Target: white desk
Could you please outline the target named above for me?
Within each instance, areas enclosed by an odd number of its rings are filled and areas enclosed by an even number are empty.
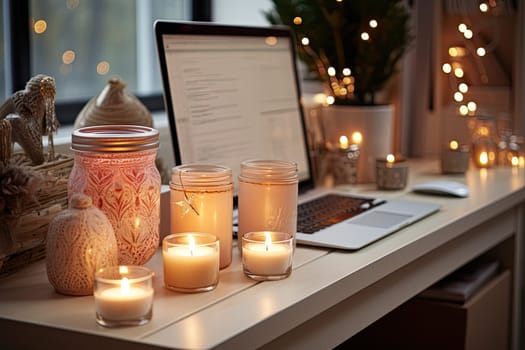
[[[348,252],[299,246],[294,259],[294,271],[290,277],[282,281],[257,283],[243,276],[236,249],[233,264],[221,271],[220,282],[215,291],[197,294],[181,294],[168,291],[162,287],[161,255],[157,254],[147,265],[155,271],[155,298],[153,320],[145,326],[116,329],[106,329],[95,324],[93,297],[67,297],[56,294],[47,281],[44,262],[38,262],[0,281],[0,348],[109,348],[113,349],[166,348],[182,349],[203,348],[244,349],[261,347],[294,349],[315,348],[331,348],[353,335],[438,280],[475,257],[486,253],[499,256],[505,266],[514,270],[512,344],[515,349],[519,343],[519,316],[521,308],[521,266],[525,193],[525,169],[497,168],[486,171],[472,169],[464,176],[449,176],[445,178],[466,182],[471,188],[471,195],[465,199],[419,195],[408,192],[411,184],[444,177],[440,175],[437,161],[413,161],[406,191],[378,192],[373,184],[348,187],[353,192],[370,196],[410,198],[441,203],[441,211],[356,252]]]

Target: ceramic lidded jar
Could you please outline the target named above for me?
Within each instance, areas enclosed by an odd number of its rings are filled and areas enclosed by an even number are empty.
[[[81,194],[74,194],[71,199],[69,208],[55,216],[49,225],[46,246],[46,265],[48,279],[57,292],[68,295],[89,295],[93,294],[95,272],[100,268],[117,265],[118,261],[117,243],[112,226],[104,213],[92,205],[91,197]]]
[[[143,265],[153,256],[159,245],[160,199],[161,177],[154,163],[159,145],[159,131],[152,128],[134,125],[101,125],[81,128],[73,131],[71,147],[74,153],[74,165],[68,181],[68,196],[77,193],[85,193],[91,197],[94,205],[104,212],[113,226],[119,250],[119,265]]]

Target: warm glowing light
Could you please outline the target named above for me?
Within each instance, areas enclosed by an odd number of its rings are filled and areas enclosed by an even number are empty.
[[[343,71],[342,70],[344,76],[348,76],[352,73],[351,72],[350,68],[344,68]]]
[[[104,75],[108,73],[110,69],[110,66],[108,62],[106,61],[102,61],[97,64],[97,68],[96,69],[98,74],[100,75]]]
[[[459,146],[459,144],[456,140],[452,140],[449,142],[449,146],[450,150],[458,150]]]
[[[464,48],[462,47],[457,46],[455,47],[450,47],[448,50],[449,55],[452,57],[462,57],[466,55],[466,52]]]
[[[271,236],[269,232],[265,232],[265,248],[267,252],[271,247],[272,243],[271,238]]]
[[[518,159],[518,164],[520,168],[524,168],[525,166],[525,157],[523,156],[519,156]]]
[[[479,154],[479,161],[480,165],[487,165],[489,160],[489,158],[487,152],[484,151]]]
[[[465,105],[461,105],[459,108],[459,112],[462,116],[466,116],[467,115],[469,111],[467,106]]]
[[[347,85],[351,84],[352,83],[352,79],[349,77],[344,77],[343,79],[343,83]]]
[[[465,83],[460,83],[458,86],[458,90],[463,93],[467,93],[468,91],[468,85]]]
[[[454,75],[458,78],[462,78],[464,76],[464,72],[462,68],[458,67],[454,69]]]
[[[328,75],[333,77],[334,76],[336,75],[336,71],[334,67],[329,67],[327,70]]]
[[[354,144],[361,144],[362,140],[363,140],[363,136],[362,136],[361,132],[357,131],[353,133],[351,137]]]
[[[446,63],[442,65],[442,71],[447,74],[451,72],[452,70],[452,68],[450,64],[448,63]]]
[[[467,24],[461,23],[458,26],[458,28],[459,32],[463,33],[469,28],[465,25]]]
[[[512,167],[513,166],[518,166],[519,164],[519,158],[517,156],[513,156],[511,160]]]
[[[72,64],[75,59],[75,52],[71,50],[66,50],[62,55],[62,60],[64,64]]]
[[[478,48],[477,48],[476,52],[478,56],[482,57],[486,55],[486,51],[485,48],[481,47],[480,47]]]
[[[361,39],[365,41],[368,41],[370,38],[369,34],[367,32],[363,32],[362,34],[361,32]]]
[[[47,22],[44,20],[39,20],[34,23],[34,29],[35,33],[40,34],[44,33],[46,31],[47,27]]]
[[[463,101],[463,95],[460,91],[454,93],[454,97],[453,97],[456,102],[460,102]]]
[[[302,18],[298,16],[296,16],[295,18],[294,16],[293,22],[295,25],[299,25],[302,24]]]
[[[265,38],[265,43],[270,46],[273,46],[277,44],[278,40],[275,36],[269,36]]]
[[[123,295],[128,295],[130,292],[130,283],[128,279],[129,278],[123,277],[121,281],[121,285],[120,294]]]
[[[189,242],[189,247],[190,253],[193,257],[194,254],[195,248],[195,239],[192,234],[188,236]]]
[[[128,274],[129,272],[129,270],[127,266],[119,266],[119,273],[122,274]]]
[[[349,141],[347,136],[343,135],[339,137],[339,147],[342,149],[347,149],[349,144]]]
[[[386,157],[386,161],[389,163],[394,163],[395,161],[395,156],[392,154],[388,154]]]
[[[487,12],[488,10],[489,9],[487,4],[483,2],[479,4],[479,8],[481,12]]]
[[[477,104],[475,102],[471,101],[469,103],[468,101],[467,107],[469,111],[474,112],[477,110]]]
[[[463,34],[466,39],[471,39],[473,36],[473,32],[471,30],[467,29]]]
[[[326,98],[326,102],[329,106],[330,105],[334,104],[335,100],[336,99],[332,96],[327,96]]]
[[[374,19],[373,19],[369,21],[369,26],[372,28],[376,28],[378,26],[378,22]]]
[[[304,46],[308,46],[309,44],[309,39],[307,37],[303,37],[301,40],[301,44]]]

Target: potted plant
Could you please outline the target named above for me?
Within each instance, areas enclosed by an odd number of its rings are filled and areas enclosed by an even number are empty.
[[[397,71],[397,65],[413,39],[409,25],[410,15],[403,0],[354,0],[350,1],[336,0],[325,1],[319,0],[272,0],[273,8],[264,14],[271,24],[283,24],[289,26],[296,37],[297,52],[311,76],[322,83],[329,107],[322,110],[322,123],[327,141],[337,142],[339,135],[344,132],[349,137],[358,130],[362,136],[360,165],[358,171],[358,182],[368,182],[374,179],[375,158],[392,152],[393,129],[393,105],[376,105],[376,95]],[[372,120],[369,114],[382,114],[378,120]],[[338,107],[340,106],[357,106],[356,108]],[[347,112],[353,117],[346,117]],[[368,106],[376,106],[373,110]]]

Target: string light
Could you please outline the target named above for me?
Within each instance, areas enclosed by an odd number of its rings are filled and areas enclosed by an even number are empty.
[[[332,77],[336,75],[336,71],[334,67],[329,67],[327,71],[328,75]]]
[[[450,47],[448,51],[449,55],[452,57],[464,57],[466,54],[466,50],[462,47]]]
[[[458,87],[458,90],[463,93],[467,93],[468,91],[468,85],[465,83],[460,83]]]
[[[463,34],[466,39],[471,39],[473,36],[473,32],[469,29],[468,29],[464,31]]]
[[[47,27],[47,22],[44,20],[37,20],[34,25],[34,29],[35,33],[40,34],[44,33],[46,31]]]
[[[469,111],[467,106],[466,105],[462,105],[459,107],[459,111],[460,115],[465,116],[467,115]]]
[[[463,101],[463,94],[460,92],[455,92],[454,95],[454,99],[456,102],[460,102]]]
[[[476,52],[478,56],[482,57],[485,56],[486,52],[486,50],[482,47],[478,47],[480,48],[477,48]]]
[[[475,112],[477,108],[477,104],[475,102],[471,101],[469,103],[468,101],[467,107],[470,112]]]
[[[361,32],[361,39],[365,41],[368,41],[370,38],[369,34],[367,32],[363,32],[362,34]]]
[[[344,68],[343,71],[342,70],[344,76],[348,76],[352,73],[351,72],[350,68]]]
[[[62,55],[62,62],[65,64],[72,64],[75,59],[75,52],[71,50],[66,50]]]
[[[442,65],[442,69],[444,73],[448,74],[451,73],[452,69],[451,65],[448,63],[446,63]]]
[[[488,10],[488,5],[485,3],[483,2],[479,4],[479,8],[481,12],[487,12]]]
[[[295,18],[294,16],[293,22],[295,25],[299,25],[302,24],[302,18],[298,16],[296,16]]]
[[[460,67],[458,67],[454,69],[454,75],[458,78],[462,78],[464,76],[464,72],[462,68]]]
[[[458,31],[462,33],[464,33],[468,28],[464,23],[460,23],[458,26]]]
[[[301,40],[301,44],[304,46],[308,46],[309,44],[309,39],[307,37],[303,37]]]
[[[372,28],[376,28],[378,26],[378,22],[374,19],[373,19],[369,21],[369,26]]]
[[[328,105],[332,105],[335,101],[335,98],[332,96],[327,96],[326,98],[326,102]]]
[[[110,66],[108,62],[106,61],[102,61],[97,64],[97,68],[96,69],[98,74],[100,75],[104,75],[108,73],[110,69]]]

